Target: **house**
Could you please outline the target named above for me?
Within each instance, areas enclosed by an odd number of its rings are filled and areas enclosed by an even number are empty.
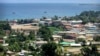
[[[72,20],[70,21],[69,21],[72,25],[79,24],[83,23],[82,22],[82,20]]]
[[[32,31],[36,34],[39,29],[38,23],[36,26],[36,23],[33,27],[33,24],[17,24],[15,25],[11,25],[11,29],[16,32],[28,32]]]
[[[81,31],[77,34],[79,35],[83,35],[86,36],[86,32],[85,31]]]
[[[52,24],[52,19],[47,18],[49,19],[44,19],[39,21],[40,25],[44,25],[49,26]]]
[[[52,23],[52,19],[48,19],[50,18],[43,20],[46,22],[44,23],[46,26],[50,26]]]
[[[81,38],[86,40],[86,36],[82,35],[81,35],[76,38]]]
[[[5,42],[5,38],[6,40],[8,36],[4,36],[3,38],[0,38],[0,43],[3,44],[1,45],[5,47],[9,45],[9,44]]]
[[[72,39],[76,38],[77,36],[77,32],[73,31],[67,31],[67,35],[66,33],[68,39],[68,37],[72,37]]]
[[[53,20],[52,23],[53,26],[60,26],[60,24],[61,20]]]
[[[61,25],[64,30],[71,30],[72,28],[72,26],[70,22],[65,21],[61,21]]]
[[[38,47],[42,47],[40,46],[47,43],[47,41],[35,41],[34,44]]]
[[[89,30],[96,30],[98,28],[92,23],[87,23],[85,26],[86,29]]]
[[[20,56],[25,56],[25,53],[30,53],[30,51],[22,50],[20,50],[22,51],[17,54]]]
[[[39,26],[39,23],[29,23],[33,26]]]
[[[77,32],[73,31],[56,31],[58,35],[64,36],[62,37],[65,39],[75,39],[77,36]]]
[[[7,52],[7,56],[15,56],[15,53],[13,52],[8,50]]]
[[[56,41],[61,41],[59,40],[63,37],[59,35],[52,35],[52,36],[55,42]]]
[[[80,24],[76,24],[71,26],[74,28],[84,28],[84,25]]]
[[[2,44],[4,40],[2,39],[4,38],[0,38],[0,43]]]
[[[40,21],[39,24],[44,26],[45,25],[45,21]]]
[[[14,21],[10,21],[9,24],[10,25],[16,25],[18,21],[16,20],[12,20]]]
[[[33,21],[31,22],[35,23],[39,23],[40,20],[38,19],[33,19]]]
[[[67,52],[74,53],[72,54],[77,54],[81,53],[80,49],[82,48],[79,47],[75,48],[71,47],[73,48],[67,48]]]
[[[91,42],[91,44],[100,45],[100,42]]]
[[[70,46],[77,47],[81,47],[81,44],[79,43],[71,43]]]

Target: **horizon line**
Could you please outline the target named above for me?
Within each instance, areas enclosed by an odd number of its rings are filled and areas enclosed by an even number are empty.
[[[28,4],[30,3],[25,3],[19,2],[21,3],[0,3],[1,4]],[[100,4],[100,3],[69,3],[70,4]],[[66,2],[62,2],[65,4]],[[35,3],[40,3],[38,2],[37,2]],[[46,3],[45,1],[44,3]],[[51,3],[50,1],[49,3]],[[30,4],[32,4],[31,2]],[[55,2],[54,1],[54,3],[55,3]],[[34,3],[33,2],[33,4],[34,4]],[[56,4],[57,4],[57,3],[56,2]],[[67,4],[68,4],[68,3],[67,3]]]

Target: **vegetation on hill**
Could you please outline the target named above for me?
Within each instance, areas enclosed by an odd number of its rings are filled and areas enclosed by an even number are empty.
[[[64,16],[63,19],[64,20],[82,20],[84,25],[86,23],[88,22],[92,22],[95,23],[95,22],[99,23],[100,21],[100,11],[84,11],[82,12],[78,15],[70,17],[68,17]]]

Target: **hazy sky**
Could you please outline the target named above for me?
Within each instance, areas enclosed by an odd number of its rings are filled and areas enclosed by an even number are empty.
[[[100,0],[0,0],[0,3],[100,3]]]

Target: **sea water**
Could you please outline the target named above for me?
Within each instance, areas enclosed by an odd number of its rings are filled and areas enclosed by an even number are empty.
[[[44,16],[49,17],[53,17],[55,15],[60,16],[58,17],[67,16],[74,16],[79,14],[84,11],[88,11],[92,10],[95,11],[99,11],[100,9],[100,5],[92,4],[75,4],[61,3],[7,3],[3,4],[0,4],[0,19],[11,19],[9,20],[14,19],[26,19],[30,18],[28,19],[33,18],[40,18]]]

